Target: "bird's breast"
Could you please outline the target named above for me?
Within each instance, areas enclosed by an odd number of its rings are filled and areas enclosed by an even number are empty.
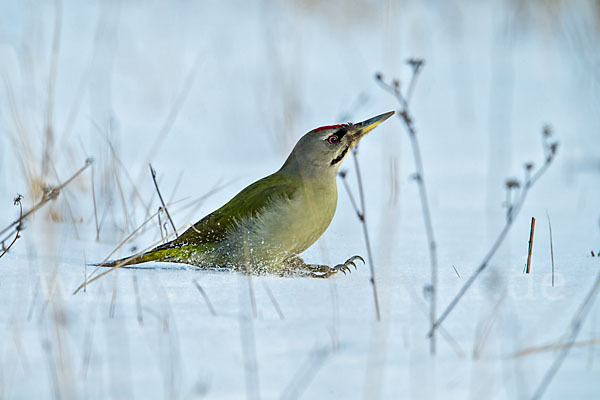
[[[337,204],[337,189],[334,184],[333,188],[307,188],[303,187],[290,199],[282,199],[271,204],[248,223],[243,229],[253,253],[260,258],[285,258],[302,252],[312,245],[326,230],[334,216]]]

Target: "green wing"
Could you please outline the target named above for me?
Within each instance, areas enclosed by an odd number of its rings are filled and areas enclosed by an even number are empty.
[[[222,207],[202,219],[176,239],[157,248],[153,251],[170,248],[218,242],[224,239],[231,230],[235,228],[240,221],[254,217],[270,204],[281,199],[291,199],[294,195],[297,187],[288,179],[277,172],[248,186]]]

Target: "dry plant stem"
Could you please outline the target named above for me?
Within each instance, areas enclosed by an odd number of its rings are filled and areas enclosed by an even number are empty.
[[[552,268],[552,287],[554,287],[555,277],[555,264],[553,248],[553,243],[552,230],[550,218],[548,213],[546,209],[546,215],[547,215],[549,231],[550,241],[551,262]]]
[[[480,329],[477,333],[476,338],[476,342],[474,346],[473,353],[473,359],[479,359],[482,353],[486,343],[488,337],[494,324],[498,317],[499,309],[505,298],[505,295],[503,295],[498,298],[498,300],[494,306],[492,311],[486,321],[483,322]]]
[[[567,347],[584,347],[589,346],[600,345],[600,338],[578,341],[571,343],[555,343],[547,345],[527,348],[517,352],[509,356],[509,358],[517,358],[534,354],[542,352],[561,350]]]
[[[80,239],[78,231],[76,221],[75,223],[75,218],[71,208],[70,203],[68,200],[68,196],[65,194],[63,197],[65,201],[65,204],[67,208],[72,226],[73,226],[76,238],[78,240]],[[53,164],[53,170],[56,177],[56,179],[60,181],[60,179],[56,170],[55,166]]]
[[[45,126],[46,135],[45,139],[43,156],[42,161],[42,176],[45,176],[48,171],[54,147],[53,117],[54,111],[54,100],[55,86],[58,67],[58,58],[60,50],[60,42],[62,23],[62,4],[61,0],[55,0],[55,16],[53,37],[48,84],[48,95]]]
[[[116,305],[117,294],[118,282],[118,278],[119,276],[118,271],[115,274],[114,278],[113,291],[112,289],[111,303],[109,309],[109,318],[113,320],[114,316]]]
[[[503,228],[481,263],[478,267],[461,288],[454,298],[434,323],[428,335],[430,337],[454,308],[476,279],[487,267],[489,262],[503,242],[522,206],[530,189],[535,183],[544,173],[552,162],[554,156],[546,157],[546,162],[527,180],[515,202],[509,209],[507,216],[507,221]]]
[[[95,191],[94,172],[94,166],[92,166],[91,173],[91,182],[92,194],[94,210],[94,216],[96,232],[96,241],[99,241],[99,235],[100,229],[98,220],[97,207]]]
[[[562,364],[564,360],[573,346],[586,317],[600,288],[600,273],[598,273],[595,283],[583,302],[570,326],[570,331],[567,336],[567,340],[564,344],[564,346],[550,367],[547,371],[532,397],[532,400],[536,400],[541,399],[544,393]]]
[[[452,265],[453,268],[456,274],[460,279],[461,277],[458,271],[454,265]]]
[[[254,318],[246,313],[243,309],[241,305],[247,305],[248,301],[243,294],[243,290],[240,285],[238,297],[239,307],[239,318],[240,338],[243,357],[243,361],[246,395],[246,399],[260,399],[260,384],[259,380],[254,323],[255,314]],[[252,284],[250,273],[247,273],[248,279],[249,290],[248,294],[250,302],[252,306],[252,312],[255,313],[255,303],[254,294],[251,284]],[[244,239],[244,245],[247,246],[247,241]],[[246,262],[246,268],[248,268],[248,262]]]
[[[363,187],[357,154],[357,147],[352,152],[356,172],[360,203],[360,210],[358,209],[347,184],[345,184],[346,191],[347,190],[356,213],[362,225],[365,241],[371,276],[370,281],[372,286],[374,302],[377,320],[381,321],[381,316],[378,298],[378,294],[376,285],[375,270],[367,226],[365,212],[365,204]]]
[[[101,263],[102,264],[104,263],[114,254],[125,244],[138,232],[140,231],[140,229],[150,222],[160,211],[160,209],[148,218],[130,234],[124,239],[121,242]],[[98,266],[90,275],[90,277],[94,277],[92,276],[102,267]]]
[[[56,187],[53,188],[43,195],[41,200],[36,204],[29,210],[23,214],[0,232],[0,235],[2,235],[9,230],[14,227],[20,224],[28,217],[36,212],[49,201],[55,199],[59,195],[61,190],[68,185],[86,169],[93,163],[93,159],[87,159],[84,166],[77,171],[74,175],[64,182]]]
[[[394,95],[400,104],[401,110],[397,115],[403,121],[409,137],[416,171],[415,178],[418,185],[421,205],[426,233],[429,247],[431,277],[431,281],[429,289],[430,301],[430,322],[433,330],[436,318],[437,294],[437,277],[438,273],[437,258],[437,247],[434,235],[433,226],[425,182],[424,171],[420,147],[412,117],[410,114],[408,100],[412,94],[423,63],[422,61],[416,60],[410,60],[409,63],[412,67],[412,74],[406,97],[402,95],[398,84],[392,85],[386,84],[379,75],[377,81],[386,90]],[[435,336],[431,333],[430,338],[430,353],[435,355],[436,345]]]
[[[535,217],[532,217],[531,224],[529,241],[528,250],[528,255],[526,269],[526,273],[528,274],[530,273],[531,261],[533,242],[534,233],[535,227]]]
[[[2,241],[2,253],[0,254],[0,258],[2,258],[10,249],[14,244],[20,237],[20,232],[22,228],[22,220],[23,213],[21,201],[23,196],[19,195],[14,199],[14,204],[17,205],[18,203],[20,210],[20,214],[19,221],[21,221],[16,227],[15,230],[15,235],[8,247],[4,247],[4,241]]]
[[[83,253],[84,263],[84,281],[87,281],[87,259],[86,261],[85,249]],[[85,286],[84,289],[84,293],[87,292],[87,288]]]
[[[124,171],[125,176],[131,185],[133,189],[132,194],[131,192],[130,200],[135,196],[140,202],[143,206],[146,212],[146,216],[148,216],[150,212],[150,204],[146,204],[131,176],[128,171],[128,169],[118,155],[112,143],[105,133],[100,125],[94,120],[89,120],[92,124],[96,129],[96,130],[104,139],[107,143],[111,151],[112,156],[114,161],[115,159],[119,165],[121,170]]]
[[[178,237],[178,234],[175,226],[163,199],[156,180],[156,172],[153,168],[151,164],[149,164],[149,166],[154,184],[160,200],[163,208],[168,218],[173,230],[175,233],[176,237]]]
[[[244,247],[245,261],[246,259],[245,266],[245,271],[247,276],[248,282],[249,295],[251,304],[253,318],[257,318],[258,314],[257,311],[257,307],[255,293],[252,278],[250,271],[250,265],[248,253],[248,245],[247,238],[244,238]]]
[[[277,313],[280,319],[284,321],[285,317],[275,297],[266,282],[263,281],[263,286]]]
[[[296,399],[300,398],[305,390],[316,375],[319,370],[327,360],[331,354],[330,351],[323,349],[315,348],[309,355],[308,359],[303,363],[286,386],[280,398],[281,399]]]
[[[143,315],[140,294],[139,295],[139,290],[136,271],[135,273],[135,270],[132,276],[132,278],[136,301],[136,308],[138,324],[143,327]]]
[[[113,158],[113,171],[114,175],[121,201],[124,216],[125,224],[125,228],[123,231],[129,230],[132,226],[129,216],[130,214],[128,210],[127,203],[125,199],[122,187],[119,176],[119,172]]]
[[[160,146],[170,132],[172,127],[176,120],[186,100],[190,90],[193,86],[197,72],[202,60],[202,53],[199,52],[185,79],[175,100],[163,125],[154,142],[149,153],[147,160],[150,160],[152,156],[158,153]]]
[[[193,282],[195,286],[202,296],[206,303],[212,316],[217,316],[216,312],[207,294],[197,280],[193,280]]]
[[[439,329],[440,336],[447,341],[448,344],[452,347],[456,354],[460,359],[465,358],[465,353],[460,346],[456,340],[446,331],[444,327],[440,326]],[[418,307],[425,317],[428,318],[429,316],[428,308],[422,297],[418,295],[415,291],[413,286],[403,283],[407,291],[411,296],[414,302]]]
[[[141,255],[145,252],[152,249],[163,241],[158,241],[141,251],[123,260],[102,273],[94,277],[89,279],[81,284],[74,292],[73,295],[77,294],[80,290],[88,285],[93,282],[106,275],[114,270],[119,268],[125,265],[129,261]],[[169,237],[173,236],[174,232],[170,234],[169,233]],[[188,224],[185,228],[192,226]]]

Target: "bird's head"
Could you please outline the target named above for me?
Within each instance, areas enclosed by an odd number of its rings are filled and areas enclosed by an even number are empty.
[[[303,175],[320,174],[331,172],[335,176],[339,167],[344,159],[361,138],[378,125],[393,115],[395,111],[391,111],[358,123],[350,123],[325,126],[314,129],[307,133],[298,141],[284,165],[281,169],[295,170],[299,169]]]

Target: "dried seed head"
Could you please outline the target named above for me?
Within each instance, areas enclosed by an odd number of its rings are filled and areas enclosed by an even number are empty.
[[[375,79],[379,81],[383,80],[383,74],[379,72],[378,71],[375,75]]]
[[[424,64],[424,60],[415,58],[412,58],[407,61],[407,64],[411,66],[415,72],[418,72]]]
[[[338,174],[343,180],[346,177],[347,173],[347,171],[345,170],[340,170],[338,173]]]
[[[392,83],[395,89],[396,87],[396,89],[400,88],[400,81],[398,79],[394,79]]]
[[[524,164],[524,168],[528,171],[532,170],[534,166],[534,164],[532,162],[528,162]]]
[[[543,130],[542,132],[544,137],[550,137],[552,134],[552,127],[549,125],[544,125]]]
[[[513,178],[509,179],[508,179],[505,184],[508,190],[512,189],[518,188],[520,187],[520,183],[517,179]]]

